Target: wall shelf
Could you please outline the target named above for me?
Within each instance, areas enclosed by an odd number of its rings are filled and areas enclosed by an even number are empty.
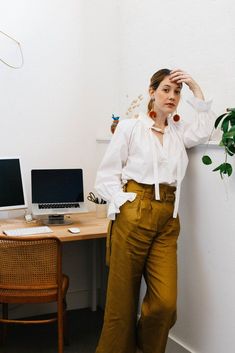
[[[109,143],[111,139],[111,137],[107,137],[109,136],[105,137],[97,137],[96,140],[97,143]]]
[[[220,141],[210,141],[208,142],[194,146],[197,147],[209,147],[207,148],[213,147],[218,148],[222,148],[224,147],[219,145]]]
[[[109,143],[111,139],[111,137],[106,136],[108,137],[103,136],[105,137],[97,137],[96,140],[97,143]],[[210,141],[208,142],[207,142],[203,144],[197,145],[200,146],[204,146],[208,144],[208,146],[213,146],[218,147],[220,148],[224,146],[219,146],[219,141]]]

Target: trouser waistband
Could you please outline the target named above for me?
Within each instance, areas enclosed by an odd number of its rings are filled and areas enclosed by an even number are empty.
[[[143,199],[146,198],[154,200],[155,198],[155,189],[154,184],[152,185],[147,184],[139,183],[133,180],[129,180],[124,186],[124,191],[129,192],[134,192]],[[176,187],[165,184],[159,184],[159,188],[160,198],[161,199],[157,201],[168,202],[174,202],[175,200],[175,195]]]

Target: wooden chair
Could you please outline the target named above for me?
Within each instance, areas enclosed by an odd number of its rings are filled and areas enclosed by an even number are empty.
[[[57,321],[58,329],[58,353],[63,353],[66,316],[66,294],[69,284],[69,278],[62,274],[62,246],[61,242],[58,238],[50,236],[33,236],[29,237],[9,236],[0,236],[0,303],[2,303],[2,317],[0,321],[2,328],[2,334],[5,339],[7,324],[12,323],[29,324],[48,323]],[[48,303],[51,302],[57,302],[57,313],[52,318],[35,320],[17,319],[13,320],[8,318],[8,304],[13,303]]]

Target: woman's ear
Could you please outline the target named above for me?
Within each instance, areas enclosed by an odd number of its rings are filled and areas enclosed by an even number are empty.
[[[149,94],[152,99],[153,97],[154,92],[153,88],[149,88]]]

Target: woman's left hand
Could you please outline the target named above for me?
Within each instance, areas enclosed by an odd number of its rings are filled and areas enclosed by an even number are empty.
[[[170,80],[178,84],[181,83],[185,83],[193,93],[195,97],[204,100],[204,96],[202,91],[200,87],[194,79],[187,73],[180,69],[175,69],[171,71],[170,76]]]

